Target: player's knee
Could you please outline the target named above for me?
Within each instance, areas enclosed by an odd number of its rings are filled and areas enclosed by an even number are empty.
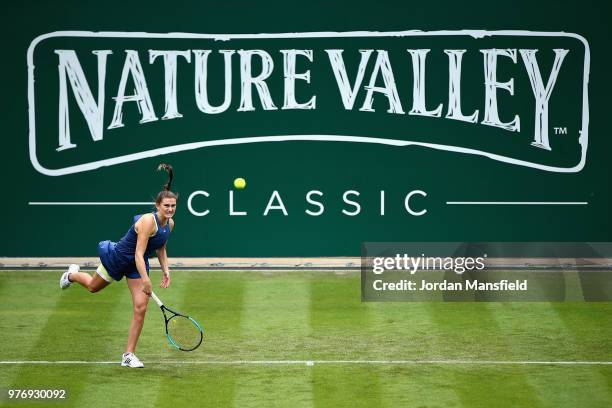
[[[144,316],[145,312],[146,314],[147,306],[147,302],[139,302],[135,304],[134,305],[134,314],[138,316]]]
[[[98,287],[94,285],[90,284],[91,285],[87,285],[87,289],[90,293],[94,293],[98,292],[103,288]]]

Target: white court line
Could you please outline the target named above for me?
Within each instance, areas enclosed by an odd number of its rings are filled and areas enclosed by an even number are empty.
[[[343,364],[364,365],[370,364],[375,365],[612,365],[612,361],[507,361],[485,360],[245,360],[223,361],[169,361],[148,361],[147,364],[212,365],[309,365],[320,364],[341,365]],[[30,361],[0,361],[0,364],[9,365],[72,365],[120,364],[120,361],[53,361],[34,360]]]
[[[588,202],[537,202],[499,201],[493,201],[489,202],[485,201],[447,201],[446,204],[449,205],[588,205]]]

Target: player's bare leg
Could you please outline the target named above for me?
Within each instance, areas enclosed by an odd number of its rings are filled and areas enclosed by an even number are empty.
[[[134,279],[126,278],[132,296],[133,308],[133,317],[131,322],[126,350],[126,353],[134,353],[143,326],[149,298],[149,296],[142,291],[141,279]]]
[[[86,273],[78,271],[78,266],[74,265],[71,265],[68,271],[62,276],[63,284],[61,281],[59,285],[63,288],[70,286],[70,283],[74,282],[78,283],[89,291],[93,293],[98,292],[110,284],[95,272],[93,276]]]
[[[75,273],[71,273],[69,278],[71,282],[75,282],[80,284],[88,290],[93,293],[97,292],[109,285],[110,284],[96,274],[92,276],[86,273],[80,272]]]

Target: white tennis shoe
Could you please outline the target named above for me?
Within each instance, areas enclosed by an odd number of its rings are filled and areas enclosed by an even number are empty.
[[[61,289],[65,289],[69,287],[72,283],[69,279],[70,274],[78,272],[80,268],[77,264],[72,264],[70,265],[69,266],[68,271],[63,273],[60,279],[60,287]]]
[[[132,368],[144,368],[144,365],[133,353],[129,352],[130,353],[125,353],[122,355],[122,359],[121,366]]]

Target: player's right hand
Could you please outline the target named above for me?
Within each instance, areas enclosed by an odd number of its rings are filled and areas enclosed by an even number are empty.
[[[152,284],[150,279],[148,278],[146,279],[142,279],[142,291],[148,296],[150,296],[152,292]]]

